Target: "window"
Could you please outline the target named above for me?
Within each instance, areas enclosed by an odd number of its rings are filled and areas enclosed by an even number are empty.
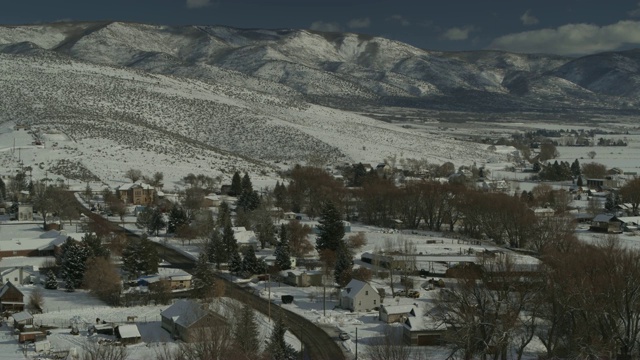
[[[368,296],[368,291],[365,291],[365,295]]]
[[[376,305],[376,300],[373,300],[373,304]]]
[[[361,305],[361,301],[360,300],[358,305],[360,306]]]

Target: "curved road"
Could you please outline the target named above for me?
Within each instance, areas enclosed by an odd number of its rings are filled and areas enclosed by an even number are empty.
[[[303,344],[304,350],[301,356],[305,359],[322,360],[337,360],[346,359],[345,354],[337,343],[337,331],[330,335],[307,319],[295,313],[272,304],[272,317],[277,316],[278,309],[283,309],[285,316],[285,324],[291,332],[299,338]],[[235,299],[250,306],[265,315],[269,315],[269,302],[249,292],[245,289],[223,277],[216,277],[225,283],[225,296]],[[107,232],[122,233],[131,238],[137,238],[138,235],[127,230],[95,213],[91,212],[78,201],[73,192],[68,193],[76,201],[78,210],[93,221],[97,230]],[[161,257],[174,266],[186,270],[193,269],[195,264],[194,260],[175,250],[154,242]]]

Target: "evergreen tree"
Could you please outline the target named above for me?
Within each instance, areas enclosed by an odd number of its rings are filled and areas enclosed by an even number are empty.
[[[216,268],[219,270],[222,263],[226,263],[228,260],[228,254],[225,249],[220,232],[217,229],[213,231],[206,248],[207,255],[209,261],[216,264]]]
[[[344,225],[341,219],[341,214],[332,202],[327,202],[322,208],[318,227],[319,234],[316,240],[316,249],[320,252],[323,250],[329,250],[336,251],[341,243],[345,233]]]
[[[259,327],[253,309],[249,306],[245,304],[243,307],[233,330],[233,338],[237,348],[243,354],[246,359],[257,358],[260,352]]]
[[[165,221],[162,213],[159,208],[153,208],[152,213],[151,211],[151,216],[147,229],[150,234],[155,233],[156,236],[158,236],[160,230],[165,228],[166,226],[166,221]]]
[[[570,169],[573,176],[579,176],[581,173],[581,168],[578,159],[575,159],[575,160],[571,165]]]
[[[131,278],[137,278],[142,275],[148,275],[157,273],[158,269],[158,256],[156,248],[152,242],[145,236],[138,239],[131,239],[123,251],[122,258],[123,264],[122,268],[129,274]]]
[[[102,237],[94,233],[86,233],[82,238],[82,245],[85,246],[88,252],[88,257],[101,257],[106,259],[110,257],[110,250],[103,244]]]
[[[273,191],[273,196],[275,200],[275,201],[274,205],[283,209],[286,209],[286,201],[287,191],[285,185],[280,183],[277,181]]]
[[[230,221],[223,227],[222,241],[224,246],[224,250],[229,258],[233,253],[238,253],[238,247],[236,239]]]
[[[61,272],[62,277],[66,282],[71,284],[74,289],[80,286],[82,282],[86,268],[86,262],[89,255],[87,248],[69,237],[64,244],[66,245],[62,255]]]
[[[230,256],[229,265],[229,269],[231,273],[238,274],[242,271],[243,267],[243,261],[240,255],[236,250],[235,252],[231,253]]]
[[[336,283],[341,287],[347,286],[352,277],[352,273],[353,267],[352,263],[353,261],[352,256],[350,252],[345,243],[341,243],[336,253],[336,258],[335,269],[334,274]]]
[[[533,165],[533,170],[536,174],[537,173],[541,171],[541,166],[539,162],[535,162]]]
[[[231,212],[229,206],[226,202],[222,202],[218,208],[218,212],[216,224],[219,228],[223,228],[227,223],[231,223]]]
[[[242,270],[251,274],[258,274],[259,272],[258,259],[257,259],[255,251],[252,246],[249,246],[246,251],[243,258],[242,263]]]
[[[229,195],[234,196],[239,196],[242,192],[242,181],[239,172],[236,171],[232,177],[231,188],[229,192]]]
[[[242,193],[252,193],[253,191],[252,183],[248,174],[246,172],[242,179],[241,184],[241,189]]]
[[[212,298],[215,281],[215,275],[210,265],[206,254],[202,253],[201,252],[196,263],[193,275],[193,291],[194,297],[204,300]]]
[[[249,192],[243,192],[238,199],[237,203],[238,207],[239,207],[245,211],[252,211],[256,209],[260,206],[260,198],[257,192],[253,191]]]
[[[279,270],[287,270],[291,268],[290,251],[286,230],[286,226],[282,223],[280,230],[280,240],[276,247],[274,252],[275,258],[275,263]]]
[[[54,272],[51,270],[48,271],[47,276],[45,284],[45,288],[48,289],[57,289],[58,287],[58,281],[56,277]]]
[[[284,336],[287,330],[284,323],[284,316],[281,312],[280,315],[277,319],[272,330],[269,340],[266,347],[266,351],[269,359],[274,360],[295,360],[298,355],[291,345],[290,345],[285,341]]]
[[[169,212],[167,228],[167,232],[174,234],[179,227],[183,225],[188,224],[188,220],[187,215],[183,208],[177,205],[174,205]]]

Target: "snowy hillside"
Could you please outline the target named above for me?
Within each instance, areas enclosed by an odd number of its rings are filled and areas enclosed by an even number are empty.
[[[34,53],[34,49],[44,49],[77,59],[97,64],[131,67],[161,74],[177,75],[216,82],[216,75],[237,80],[241,74],[253,78],[246,86],[259,91],[259,84],[270,84],[279,94],[290,91],[312,102],[350,109],[378,104],[430,108],[436,103],[438,108],[452,110],[468,109],[499,111],[522,107],[544,111],[564,111],[577,105],[590,111],[637,110],[638,68],[631,51],[577,59],[548,55],[529,55],[490,51],[444,53],[424,50],[393,40],[353,33],[329,33],[306,30],[284,29],[240,29],[217,26],[183,26],[177,27],[115,22],[95,23],[62,23],[15,27],[0,27],[0,51],[7,53]],[[553,96],[541,96],[539,91],[527,91],[540,80],[553,88]],[[576,91],[565,82],[571,82],[584,90]],[[459,96],[461,91],[474,93],[473,97]],[[510,80],[516,77],[521,80],[515,88]],[[602,61],[603,65],[584,66]],[[616,85],[621,81],[625,84],[621,87]],[[228,71],[233,75],[221,75]]]

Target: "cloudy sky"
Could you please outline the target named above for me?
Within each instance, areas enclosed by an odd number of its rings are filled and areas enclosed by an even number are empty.
[[[5,0],[0,6],[0,24],[19,24],[56,21],[113,20],[175,25],[224,25],[243,28],[306,28],[325,31],[344,31],[369,34],[402,41],[421,48],[432,50],[464,50],[497,49],[520,52],[577,55],[636,47],[640,45],[640,5],[639,1],[537,0],[377,0],[130,0]]]

